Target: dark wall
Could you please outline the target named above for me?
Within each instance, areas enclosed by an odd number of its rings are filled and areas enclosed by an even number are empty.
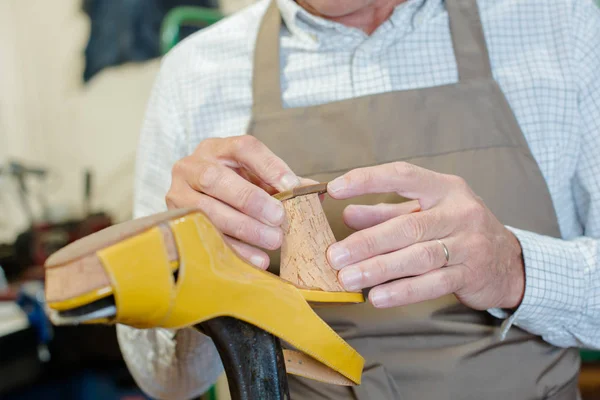
[[[83,9],[89,15],[91,22],[91,30],[90,37],[85,50],[85,69],[83,79],[87,82],[100,71],[105,68],[131,62],[140,62],[155,58],[160,56],[160,28],[162,20],[168,11],[174,7],[181,6],[192,6],[213,7],[218,4],[216,0],[83,0]]]

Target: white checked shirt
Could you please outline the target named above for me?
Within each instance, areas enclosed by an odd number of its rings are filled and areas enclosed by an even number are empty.
[[[591,0],[478,0],[495,77],[504,91],[546,180],[557,212],[563,240],[513,229],[523,248],[526,270],[526,291],[521,307],[503,323],[505,330],[514,324],[539,335],[556,346],[600,347],[600,13]],[[372,35],[309,15],[291,0],[278,0],[286,26],[281,33],[282,91],[285,107],[302,107],[376,93],[456,83],[457,72],[443,0],[408,0]],[[256,33],[268,0],[262,1],[184,41],[165,58],[148,107],[138,153],[135,210],[136,217],[163,211],[173,163],[192,152],[202,139],[244,134],[251,112],[252,58]],[[140,386],[158,398],[185,398],[206,390],[223,370],[212,341],[195,331],[140,330],[119,326],[119,337],[123,353]],[[507,318],[500,310],[489,310],[498,317]]]

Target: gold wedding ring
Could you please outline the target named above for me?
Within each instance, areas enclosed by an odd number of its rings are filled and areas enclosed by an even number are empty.
[[[446,261],[446,262],[443,266],[444,268],[448,264],[450,256],[449,251],[447,247],[441,240],[437,239],[435,240],[442,246],[444,253]]]

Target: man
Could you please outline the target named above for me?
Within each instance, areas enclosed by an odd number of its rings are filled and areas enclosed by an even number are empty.
[[[278,261],[271,251],[281,246],[283,207],[269,195],[299,185],[303,180],[330,181],[324,207],[339,242],[328,249],[329,263],[339,271],[339,280],[349,290],[372,288],[364,305],[326,309],[319,314],[367,359],[361,386],[346,388],[290,377],[291,398],[426,399],[569,399],[577,397],[578,347],[600,347],[600,115],[600,14],[591,0],[274,0],[264,0],[185,41],[166,57],[152,96],[139,147],[136,217],[158,212],[167,207],[199,207],[225,233],[231,246],[260,269]],[[210,340],[195,331],[140,330],[119,326],[119,337],[125,358],[141,387],[158,398],[190,398],[207,389],[221,372],[218,356]]]

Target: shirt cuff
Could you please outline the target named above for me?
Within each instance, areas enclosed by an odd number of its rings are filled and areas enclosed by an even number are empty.
[[[487,310],[491,315],[504,320],[498,333],[501,340],[505,339],[511,327],[517,326],[533,334],[543,336],[545,340],[552,342],[554,338],[560,337],[562,331],[568,330],[576,325],[581,315],[581,311],[585,303],[586,276],[578,266],[581,262],[581,254],[575,244],[564,240],[541,235],[506,226],[516,237],[522,246],[525,270],[525,290],[523,300],[516,310],[512,311],[496,308]]]

